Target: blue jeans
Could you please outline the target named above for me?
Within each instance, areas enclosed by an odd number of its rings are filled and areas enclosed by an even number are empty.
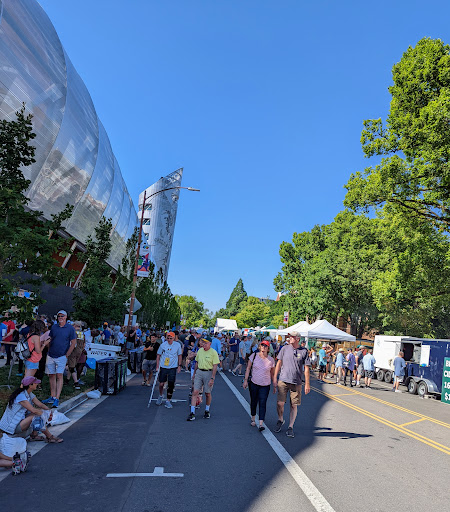
[[[257,406],[259,403],[259,419],[264,421],[266,412],[266,405],[268,397],[270,390],[270,385],[264,386],[257,385],[250,381],[249,386],[251,402],[250,405],[251,411],[251,415],[255,417],[256,413]]]

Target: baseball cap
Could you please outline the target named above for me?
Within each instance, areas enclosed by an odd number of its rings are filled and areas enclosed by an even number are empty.
[[[173,338],[175,337],[175,333],[171,331],[167,333],[167,337],[173,337]]]
[[[268,341],[270,343],[272,341],[270,337],[268,336],[264,338],[264,341]]]
[[[268,340],[264,339],[260,344],[266,346],[270,347],[268,346],[270,346],[270,342]]]
[[[203,332],[204,332],[202,328],[199,328],[194,331],[198,334],[203,334]]]
[[[34,383],[41,383],[41,380],[34,378],[36,377],[31,376],[27,376],[22,379],[21,384],[24,386],[28,386]]]
[[[250,333],[246,336],[249,338],[253,337],[252,336],[252,334]]]
[[[59,311],[58,311],[57,315],[61,314],[67,316],[67,312],[65,310],[61,310]]]
[[[298,337],[299,335],[300,334],[296,331],[293,331],[288,334],[291,336]]]
[[[344,349],[343,348],[339,348],[339,352],[344,352]]]
[[[211,343],[211,339],[208,337],[203,337],[201,340],[201,341]]]

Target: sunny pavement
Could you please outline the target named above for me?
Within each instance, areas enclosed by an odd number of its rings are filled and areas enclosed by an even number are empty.
[[[8,476],[1,484],[2,504],[9,509],[31,509],[36,512],[60,509],[67,511],[91,510],[155,512],[181,511],[260,512],[279,510],[286,512],[315,510],[262,434],[250,426],[249,416],[222,378],[216,378],[210,420],[203,419],[204,403],[193,422],[187,422],[188,402],[176,402],[172,410],[153,404],[147,409],[150,388],[140,386],[141,380],[137,375],[122,393],[105,400],[64,432],[64,444],[47,446],[34,456],[29,471],[19,477]],[[276,437],[336,512],[357,507],[371,512],[398,509],[439,511],[447,509],[448,501],[445,491],[450,480],[450,455],[396,430],[390,426],[415,421],[418,417],[367,397],[366,394],[437,419],[450,425],[450,407],[435,401],[420,400],[417,396],[390,393],[385,385],[374,384],[378,389],[353,394],[349,388],[321,384],[312,378],[313,391],[303,401],[295,427],[295,439],[285,436],[286,424]],[[450,447],[450,428],[427,421],[409,425],[407,429],[426,429],[422,436]],[[107,478],[110,473],[153,472],[156,467],[163,467],[165,473],[184,473],[182,478],[159,477]],[[180,373],[174,399],[186,400],[189,389],[188,373]],[[276,421],[275,398],[271,393],[268,404],[267,426],[272,429]],[[249,391],[241,389],[242,379],[224,374],[247,400]],[[329,395],[342,395],[348,407],[321,394],[320,389]],[[384,423],[375,420],[360,411],[379,417]]]

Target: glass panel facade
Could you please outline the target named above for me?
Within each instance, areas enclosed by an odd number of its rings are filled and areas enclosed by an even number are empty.
[[[33,142],[36,147],[36,163],[24,169],[25,176],[32,182],[27,194],[30,199],[29,207],[43,211],[46,218],[62,210],[67,203],[75,206],[73,215],[66,225],[66,230],[83,244],[92,233],[102,215],[113,218],[114,230],[112,234],[113,250],[109,262],[116,269],[122,257],[127,239],[137,224],[136,212],[123,180],[119,166],[114,157],[107,134],[98,118],[89,93],[63,49],[54,27],[36,0],[0,0],[1,15],[0,20],[0,119],[11,119],[24,101],[27,110],[33,114],[33,127],[36,137]]]

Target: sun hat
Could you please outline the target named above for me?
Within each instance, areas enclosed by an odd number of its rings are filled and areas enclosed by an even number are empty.
[[[344,349],[343,348],[339,348],[338,352],[339,351],[340,352],[344,352]]]
[[[27,376],[22,379],[21,384],[24,386],[28,386],[34,383],[40,384],[41,382],[41,380],[34,378],[36,377],[31,376]]]

